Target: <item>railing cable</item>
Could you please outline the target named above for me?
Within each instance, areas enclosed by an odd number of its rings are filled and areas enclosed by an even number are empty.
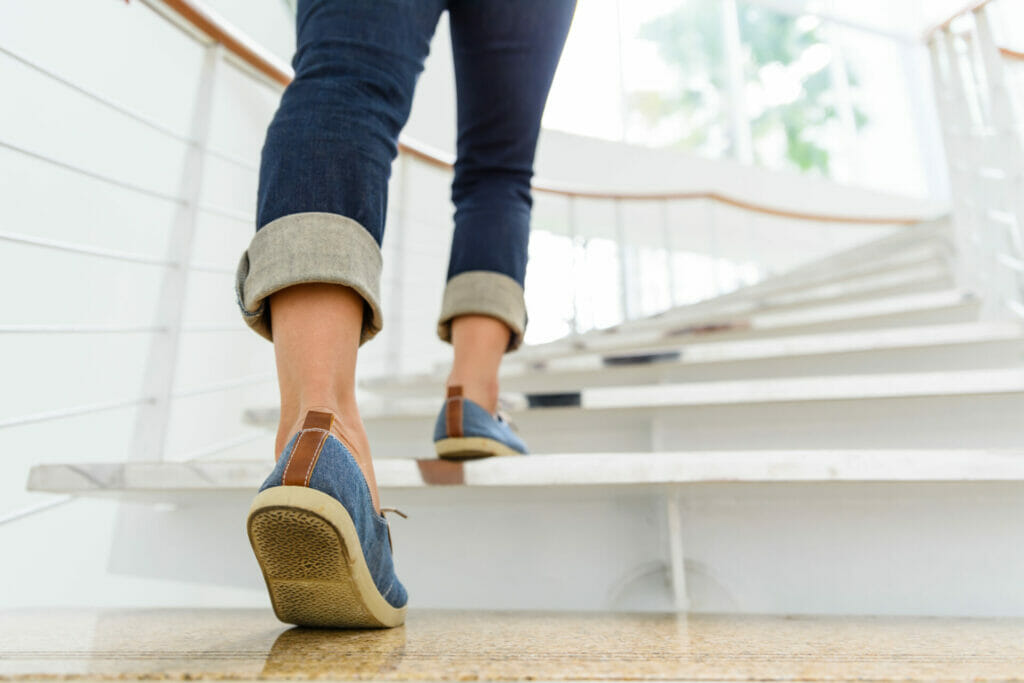
[[[166,332],[167,328],[163,326],[143,325],[106,324],[10,324],[0,325],[0,334],[138,334],[161,333]]]
[[[77,84],[54,72],[3,46],[0,46],[0,53],[5,55],[25,66],[102,105],[118,113],[169,137],[189,145],[197,144],[193,139],[174,130],[169,127],[112,100],[94,91]]]
[[[197,141],[152,118],[138,112],[90,89],[84,87],[8,48],[0,45],[0,53],[44,76],[111,110],[174,140],[190,146],[197,146]],[[207,147],[205,153],[248,171],[257,172],[259,166],[228,151]]]
[[[36,413],[0,420],[0,429],[65,418],[74,417],[150,403],[155,400],[151,397],[139,397],[141,398],[125,399],[83,405],[70,408]]]
[[[69,242],[47,238],[36,237],[28,235],[0,231],[0,240],[80,254],[121,261],[169,267],[177,267],[178,263],[162,258],[149,256],[141,254]]]
[[[0,139],[0,146],[15,152],[91,178],[105,183],[135,192],[178,204],[186,204],[186,200],[178,196],[144,187],[84,168],[11,143],[5,140]]]
[[[52,509],[65,504],[75,499],[72,495],[64,495],[57,498],[21,508],[0,516],[0,526],[12,522]]]

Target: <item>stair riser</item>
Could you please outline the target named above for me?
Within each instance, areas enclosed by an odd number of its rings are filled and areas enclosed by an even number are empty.
[[[759,359],[686,365],[673,363],[611,367],[576,373],[539,373],[502,379],[502,392],[559,393],[592,387],[704,381],[720,381],[791,377],[915,372],[919,371],[964,370],[1011,366],[1024,362],[1024,340],[1014,340],[935,347],[917,347]],[[429,395],[437,393],[436,384],[417,385],[417,393]]]
[[[591,351],[626,353],[654,348],[660,348],[677,343],[723,341],[784,337],[789,335],[823,333],[921,325],[961,323],[976,320],[978,316],[978,306],[974,301],[961,304],[932,308],[903,311],[858,317],[838,318],[788,325],[769,326],[767,321],[764,327],[745,329],[684,334],[667,337],[662,334],[636,335],[607,335],[600,339],[588,340],[586,348]],[[561,348],[544,351],[524,352],[522,360],[564,357],[580,353],[568,348]]]
[[[1024,432],[1020,427],[1020,416],[1024,414],[1024,393],[776,402],[653,408],[587,410],[576,408],[538,409],[515,414],[513,418],[533,453],[574,453],[622,451],[802,449],[834,448],[871,449],[933,448],[1024,448]],[[369,418],[364,419],[376,457],[422,457],[429,449],[428,439],[433,427],[433,418]]]
[[[906,276],[907,272],[927,265],[945,271],[949,271],[948,246],[932,245],[922,245],[904,253],[883,256],[843,268],[822,268],[813,272],[774,277],[769,280],[708,300],[670,310],[661,315],[624,322],[619,327],[623,329],[640,328],[668,319],[704,318],[722,313],[746,311],[769,300],[808,296],[823,296],[822,292],[830,289],[869,288],[880,280]]]
[[[867,350],[799,354],[689,363],[673,361],[601,367],[595,359],[586,369],[572,370],[553,369],[532,371],[524,368],[517,372],[504,374],[500,382],[504,393],[562,393],[593,387],[621,386],[680,382],[760,379],[767,378],[962,370],[1009,367],[1024,363],[1024,337],[930,346],[911,345],[901,348],[882,348]],[[411,381],[381,381],[368,384],[373,394],[400,397],[441,395],[445,376],[440,375]],[[684,346],[679,352],[684,360],[689,356]]]
[[[626,321],[614,327],[614,331],[621,334],[636,333],[671,325],[682,325],[767,312],[808,309],[866,301],[874,299],[948,290],[956,284],[949,268],[931,261],[928,265],[901,269],[896,272],[852,280],[847,284],[828,284],[822,287],[798,287],[784,293],[752,296],[748,299],[725,303],[718,307],[708,306],[693,311],[688,307],[653,317]],[[605,334],[605,330],[593,330],[576,337],[584,339]]]
[[[829,292],[818,294],[809,293],[805,296],[796,296],[765,301],[759,310],[784,311],[864,301],[874,299],[929,292],[947,291],[954,286],[954,278],[948,273],[943,273],[935,268],[921,273],[915,273],[910,277],[897,279],[893,282],[873,284],[869,287],[841,293]]]
[[[672,610],[673,596],[666,569],[668,560],[665,496],[679,494],[687,596],[694,611],[715,613],[1024,616],[1022,520],[1024,516],[1024,483],[841,484],[816,482],[808,484],[703,484],[666,488],[662,491],[593,487],[554,490],[463,489],[386,491],[385,501],[410,513],[409,519],[392,522],[396,567],[418,608],[578,610]],[[112,547],[113,569],[133,576],[202,582],[248,590],[232,599],[266,608],[266,593],[238,523],[253,494],[228,492],[212,500],[183,501],[173,514],[151,505],[132,506]],[[124,602],[123,578],[99,586]],[[58,529],[74,528],[76,511],[65,507]],[[196,554],[215,554],[217,561],[195,562]]]
[[[663,325],[670,321],[674,324],[686,320],[700,320],[722,314],[763,311],[774,311],[817,307],[893,296],[948,289],[953,285],[953,277],[947,268],[935,263],[922,267],[902,269],[898,272],[858,279],[842,284],[832,284],[822,287],[795,288],[795,292],[754,298],[747,302],[723,307],[722,311],[709,310],[691,314],[684,312],[627,322],[619,326],[619,330],[640,330]]]

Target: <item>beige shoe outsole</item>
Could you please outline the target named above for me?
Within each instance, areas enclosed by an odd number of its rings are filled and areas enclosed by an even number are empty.
[[[354,523],[342,504],[322,491],[300,486],[280,486],[270,488],[258,494],[252,503],[247,522],[249,539],[264,576],[275,614],[281,621],[302,626],[328,628],[379,628],[399,626],[405,622],[406,608],[392,607],[377,590],[364,557]]]
[[[510,455],[517,456],[524,454],[496,440],[485,437],[448,437],[435,442],[435,450],[438,456],[443,459],[460,460],[497,456],[506,456]]]

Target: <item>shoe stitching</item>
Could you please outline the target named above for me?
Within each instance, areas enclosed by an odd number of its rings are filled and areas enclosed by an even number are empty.
[[[298,437],[288,455],[288,461],[282,474],[281,481],[282,485],[286,485],[285,482],[287,478],[289,469],[292,467],[294,461],[292,457],[296,451],[306,432],[306,430],[300,430]]]
[[[329,431],[321,436],[321,439],[317,445],[304,478],[304,485],[308,487],[311,479],[312,472],[319,458],[329,433]]]

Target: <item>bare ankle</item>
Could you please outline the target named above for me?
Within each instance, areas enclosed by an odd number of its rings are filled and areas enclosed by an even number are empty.
[[[463,395],[486,409],[493,415],[497,411],[499,392],[499,384],[497,379],[486,379],[472,378],[460,379],[453,374],[446,383],[446,387],[458,385],[462,387]]]
[[[287,418],[279,424],[277,455],[281,454],[290,439],[301,430],[303,421],[310,410],[316,410],[331,413],[335,417],[331,427],[331,433],[342,442],[352,455],[362,472],[370,490],[374,507],[379,511],[380,507],[379,498],[368,437],[354,400],[345,407],[342,402],[311,402],[300,407],[294,420]]]

